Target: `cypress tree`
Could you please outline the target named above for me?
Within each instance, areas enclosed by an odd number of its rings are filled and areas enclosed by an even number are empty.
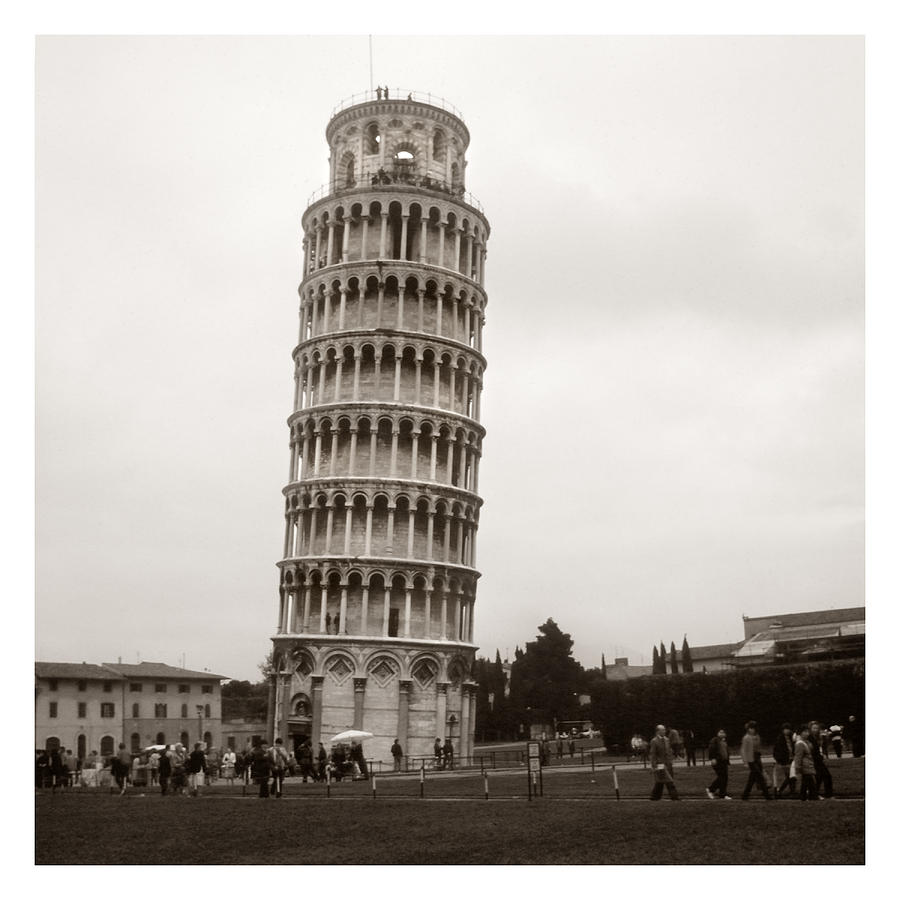
[[[652,674],[656,675],[660,673],[659,669],[659,665],[660,661],[658,648],[654,645],[653,649],[652,666]]]
[[[607,669],[605,661],[605,654],[601,653],[601,679],[605,681],[607,678]]]
[[[673,674],[678,674],[678,666],[676,650],[674,643],[672,640],[670,651],[670,660],[671,670]]]
[[[659,649],[660,665],[660,674],[667,674],[666,666],[667,660],[667,656],[665,646],[661,640]]]
[[[682,671],[686,673],[694,672],[690,648],[687,641],[686,635],[685,633],[682,646]]]

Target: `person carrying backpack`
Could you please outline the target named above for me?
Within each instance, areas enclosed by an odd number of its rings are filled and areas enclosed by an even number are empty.
[[[270,751],[271,770],[272,778],[272,791],[276,798],[281,798],[282,794],[285,774],[288,762],[288,755],[283,744],[283,739],[278,737]]]

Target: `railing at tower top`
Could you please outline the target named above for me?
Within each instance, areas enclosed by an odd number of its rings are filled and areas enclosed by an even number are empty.
[[[394,101],[417,102],[424,103],[444,110],[464,122],[462,114],[455,106],[445,99],[436,95],[389,86],[375,91],[370,91],[354,94],[338,103],[332,111],[332,117],[342,110],[363,103],[382,100]]]
[[[433,193],[446,195],[476,209],[479,213],[484,214],[483,206],[475,196],[460,186],[455,187],[429,175],[420,175],[405,169],[394,168],[390,172],[382,168],[373,173],[362,173],[350,183],[345,179],[324,184],[310,195],[307,202],[307,207],[326,197],[351,192],[355,190],[395,186],[413,187]]]

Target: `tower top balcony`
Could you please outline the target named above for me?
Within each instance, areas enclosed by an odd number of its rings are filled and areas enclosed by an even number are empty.
[[[310,204],[338,190],[357,188],[374,189],[387,186],[413,188],[456,198],[482,212],[480,205],[465,190],[466,151],[469,143],[469,131],[457,109],[441,97],[399,88],[379,88],[375,93],[370,91],[352,96],[338,105],[325,131],[330,152],[328,185],[310,198]]]

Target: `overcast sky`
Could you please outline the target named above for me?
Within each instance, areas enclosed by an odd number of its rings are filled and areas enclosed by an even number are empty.
[[[481,200],[492,226],[487,265],[485,427],[475,639],[486,655],[523,645],[549,615],[575,637],[575,656],[588,667],[621,655],[647,663],[654,642],[721,643],[742,637],[741,616],[858,605],[864,602],[863,42],[861,38],[388,38],[374,37],[374,81],[441,95],[461,109],[471,133],[466,186]],[[291,356],[297,333],[300,221],[309,194],[328,178],[324,128],[338,101],[369,86],[368,40],[355,38],[41,38],[37,44],[36,656],[45,660],[158,660],[255,680],[275,624],[293,376]]]

